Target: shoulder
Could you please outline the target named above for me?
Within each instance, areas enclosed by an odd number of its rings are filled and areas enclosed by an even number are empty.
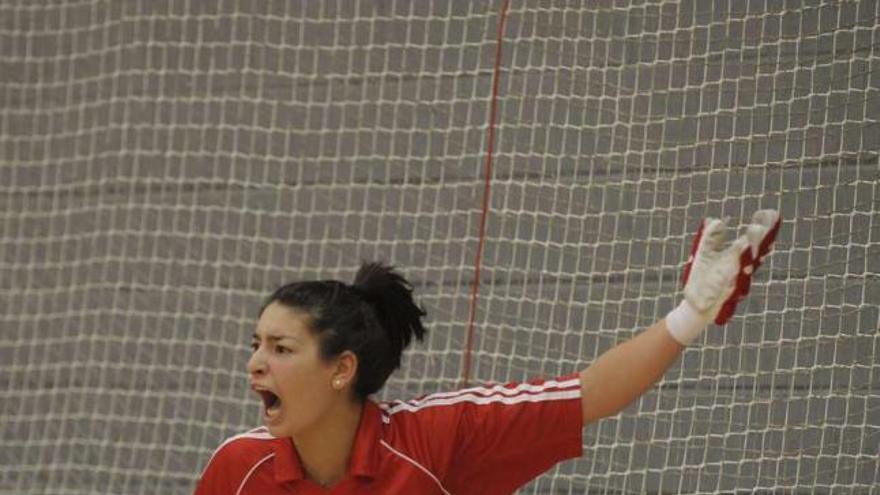
[[[550,379],[535,379],[525,382],[516,382],[472,387],[454,391],[435,393],[404,401],[398,400],[378,403],[386,432],[412,435],[421,431],[433,438],[438,435],[451,440],[451,434],[464,428],[469,429],[479,423],[507,418],[516,419],[525,419],[532,416],[546,418],[558,410],[579,412],[581,391],[578,375],[573,374]]]
[[[266,456],[274,452],[274,442],[277,438],[272,436],[265,427],[260,427],[227,438],[215,449],[205,468],[206,472],[213,468],[220,468],[227,469],[234,466],[248,466],[253,462],[258,462]]]
[[[232,493],[255,469],[273,456],[276,438],[269,434],[266,428],[261,427],[227,438],[217,448],[206,464],[195,491],[195,495],[214,495],[220,493]]]
[[[536,379],[519,383],[493,384],[431,394],[404,401],[399,400],[377,403],[381,411],[387,448],[402,457],[401,453],[418,462],[445,483],[471,479],[467,473],[471,466],[485,466],[485,471],[497,467],[499,474],[507,470],[500,461],[520,455],[531,455],[531,448],[523,449],[524,444],[550,452],[562,452],[563,457],[581,446],[580,382],[576,374],[551,379]]]

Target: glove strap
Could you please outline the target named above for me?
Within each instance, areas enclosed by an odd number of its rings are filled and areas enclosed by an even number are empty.
[[[677,307],[668,313],[665,319],[666,325],[669,332],[674,339],[683,345],[686,346],[699,336],[704,330],[708,324],[705,318],[698,313],[685,299]]]

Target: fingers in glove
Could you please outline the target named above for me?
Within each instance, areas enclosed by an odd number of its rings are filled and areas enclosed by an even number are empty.
[[[780,217],[778,211],[770,209],[765,209],[763,210],[759,210],[754,213],[752,219],[752,223],[762,225],[768,229],[772,228],[778,221]]]
[[[752,223],[747,227],[746,232],[751,246],[753,262],[753,269],[757,269],[763,261],[763,259],[769,252],[781,225],[781,219],[778,213],[774,210],[760,210],[753,215]]]
[[[773,210],[760,210],[753,215],[753,222],[766,228],[767,232],[763,237],[758,246],[757,253],[755,256],[756,264],[755,268],[760,265],[764,258],[769,252],[781,227],[781,217],[777,211]]]
[[[682,286],[686,285],[689,279],[694,262],[698,256],[710,259],[716,258],[724,250],[724,242],[726,235],[726,219],[719,219],[708,217],[702,220],[693,241],[690,255],[684,267],[682,281]]]
[[[721,252],[724,247],[726,235],[726,219],[720,219],[708,218],[704,221],[706,226],[701,247],[717,252]]]
[[[701,221],[696,234],[692,242],[690,254],[683,271],[682,286],[686,285],[689,278],[696,254],[701,244],[706,225],[707,225],[707,219],[700,220]]]
[[[753,271],[753,262],[750,238],[747,234],[736,239],[724,253],[728,260],[724,265],[733,271],[726,283],[734,287],[723,303],[715,319],[715,323],[720,325],[725,323],[733,316],[738,302],[749,293],[751,278]]]

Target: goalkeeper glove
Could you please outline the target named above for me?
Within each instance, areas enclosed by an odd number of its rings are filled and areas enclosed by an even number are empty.
[[[721,219],[707,218],[702,221],[693,243],[690,257],[685,265],[683,277],[685,300],[667,315],[666,324],[671,334],[679,343],[686,345],[698,337],[711,321],[723,326],[732,316],[738,302],[748,294],[752,275],[769,252],[781,225],[781,218],[776,210],[760,210],[753,215],[752,222],[746,229],[745,234],[736,239],[730,246],[725,248],[726,221]]]

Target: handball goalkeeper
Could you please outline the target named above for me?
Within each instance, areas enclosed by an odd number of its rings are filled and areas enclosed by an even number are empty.
[[[683,301],[664,318],[631,339],[607,351],[583,371],[559,378],[438,393],[411,400],[380,403],[371,398],[400,364],[402,353],[414,337],[421,340],[426,332],[421,320],[426,314],[414,301],[410,283],[390,267],[375,263],[362,265],[352,285],[337,281],[309,281],[286,284],[270,295],[261,310],[252,341],[252,354],[247,365],[252,391],[262,399],[264,426],[225,440],[210,458],[196,489],[196,495],[243,494],[410,494],[507,495],[561,461],[582,455],[582,426],[617,413],[655,384],[688,344],[695,340],[711,322],[722,325],[733,316],[737,303],[748,293],[751,277],[770,250],[782,221],[773,209],[756,212],[744,233],[728,246],[725,241],[726,221],[710,218],[702,220],[683,274]]]

